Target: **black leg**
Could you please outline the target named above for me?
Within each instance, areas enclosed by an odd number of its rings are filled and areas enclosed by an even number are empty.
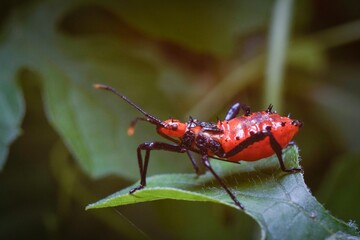
[[[196,174],[199,175],[200,175],[199,166],[198,168],[197,163],[195,159],[189,150],[186,151],[186,152],[192,164]],[[175,139],[172,138],[160,132],[158,132],[158,134],[167,139],[175,143],[180,145],[182,143],[179,140]],[[181,145],[182,147],[186,149],[190,147]],[[189,141],[191,142],[194,140],[192,139]],[[191,146],[191,143],[189,143],[190,145],[188,146]]]
[[[293,173],[296,172],[301,172],[302,170],[302,168],[301,167],[297,167],[288,169],[286,168],[282,157],[282,149],[280,145],[276,140],[271,132],[270,132],[269,136],[270,140],[270,144],[272,148],[276,154],[279,161],[280,166],[282,170],[282,171],[287,172]]]
[[[223,181],[216,173],[213,169],[209,161],[207,153],[207,150],[206,150],[202,153],[201,158],[204,165],[213,175],[220,184],[231,198],[234,202],[240,209],[244,210],[244,209],[243,205],[239,202],[233,193],[231,192]]]
[[[245,149],[251,145],[262,140],[268,136],[268,132],[257,132],[246,139],[229,151],[230,152],[225,153],[225,158],[231,157],[237,154]]]
[[[251,111],[250,112],[250,107],[246,105],[239,103],[235,103],[235,104],[231,106],[226,115],[225,120],[227,121],[232,119],[236,117],[241,109],[244,111],[245,115],[245,116],[249,116]]]
[[[186,152],[188,151],[177,145],[172,145],[167,143],[157,142],[145,142],[147,143],[140,144],[137,149],[137,153],[139,169],[140,173],[140,184],[139,186],[132,189],[131,189],[129,193],[131,194],[145,187],[146,185],[146,177],[149,159],[150,157],[150,152],[153,150],[162,150],[181,153]],[[143,160],[141,152],[143,150],[145,150],[145,157],[143,162]]]
[[[192,164],[196,174],[199,176],[200,174],[199,168],[196,161],[194,157],[188,149],[186,152]]]
[[[289,169],[286,168],[282,157],[282,148],[273,135],[269,126],[268,129],[264,131],[258,132],[252,135],[236,146],[231,150],[229,152],[225,153],[224,157],[227,158],[233,156],[242,151],[251,145],[264,139],[267,137],[269,137],[271,147],[274,151],[277,156],[282,171],[287,172],[298,172],[302,171],[302,167],[297,167]]]

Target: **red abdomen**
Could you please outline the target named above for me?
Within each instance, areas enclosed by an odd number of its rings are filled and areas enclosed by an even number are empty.
[[[287,117],[283,117],[274,113],[256,112],[248,116],[240,116],[229,121],[223,121],[218,123],[218,127],[224,131],[224,132],[219,139],[225,153],[230,151],[253,134],[255,134],[261,131],[265,131],[271,127],[271,131],[276,140],[281,146],[283,148],[290,142],[299,129],[299,125],[292,124],[293,120]],[[233,156],[226,158],[230,161],[254,161],[271,156],[274,152],[270,144],[269,137],[265,137],[263,140],[257,141]]]

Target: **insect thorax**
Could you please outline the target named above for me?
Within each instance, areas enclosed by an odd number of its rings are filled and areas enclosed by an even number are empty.
[[[188,149],[194,149],[201,152],[208,152],[212,155],[216,155],[220,157],[224,156],[224,151],[219,140],[220,136],[223,134],[223,130],[219,129],[216,123],[210,122],[200,122],[195,119],[190,118],[188,124],[188,128],[181,140],[181,144]]]

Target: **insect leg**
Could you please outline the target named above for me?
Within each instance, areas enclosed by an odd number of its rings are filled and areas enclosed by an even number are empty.
[[[257,132],[252,135],[237,145],[232,149],[226,153],[225,153],[224,157],[226,158],[231,157],[237,154],[245,149],[251,145],[262,140],[268,136],[268,132]]]
[[[196,161],[194,157],[188,149],[186,152],[192,164],[196,174],[197,175],[199,176],[200,175],[200,171]]]
[[[239,202],[235,196],[229,189],[223,181],[216,173],[213,169],[209,161],[208,156],[206,151],[205,151],[201,154],[201,158],[204,165],[213,175],[223,188],[231,198],[234,202],[240,209],[244,210],[244,209],[243,205]]]
[[[291,168],[290,169],[286,168],[282,157],[282,148],[273,135],[270,131],[268,131],[270,142],[270,144],[272,148],[276,154],[279,161],[280,166],[282,170],[282,171],[287,172],[293,173],[296,172],[301,172],[302,170],[302,168],[301,167],[297,167]]]
[[[225,120],[230,120],[236,117],[241,109],[244,111],[245,115],[245,116],[249,116],[251,111],[250,112],[250,107],[246,105],[239,103],[235,103],[235,104],[231,106],[226,115]]]
[[[196,174],[199,175],[200,175],[200,171],[198,165],[197,167],[197,163],[194,157],[188,149],[186,152],[192,164]],[[172,138],[167,135],[164,134],[160,132],[158,132],[158,134],[167,139],[177,144],[181,144],[180,141]],[[188,147],[186,147],[186,146],[182,148],[190,148],[189,147],[191,144],[191,142]],[[194,141],[191,139],[190,139],[190,142]]]
[[[187,150],[177,145],[172,145],[167,143],[159,142],[146,142],[141,144],[140,144],[137,149],[137,155],[140,174],[140,185],[132,189],[131,189],[129,193],[131,194],[145,187],[146,185],[146,177],[149,159],[150,157],[150,152],[153,150],[162,150],[181,153],[186,152]],[[142,156],[141,151],[145,149],[145,157],[143,160]]]
[[[302,167],[297,167],[289,169],[286,168],[282,157],[282,148],[273,135],[269,126],[265,131],[263,131],[255,133],[246,139],[236,146],[231,150],[229,152],[225,153],[224,157],[227,158],[233,156],[242,151],[251,145],[264,139],[267,137],[269,137],[271,147],[277,156],[282,171],[287,172],[298,172],[302,171]]]

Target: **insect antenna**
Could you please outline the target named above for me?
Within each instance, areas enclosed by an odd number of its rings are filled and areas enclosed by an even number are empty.
[[[113,88],[109,86],[101,84],[93,84],[94,88],[99,89],[101,89],[109,91],[113,93],[121,98],[136,109],[146,116],[146,118],[139,118],[130,125],[130,128],[135,126],[134,125],[136,124],[137,120],[142,120],[146,121],[155,125],[164,127],[165,126],[163,122],[150,114],[146,112],[138,106],[125,96],[123,95]]]
[[[133,119],[130,124],[127,131],[127,134],[130,136],[134,135],[135,131],[135,126],[139,120],[144,121],[148,121],[148,119],[143,117],[137,117]]]

